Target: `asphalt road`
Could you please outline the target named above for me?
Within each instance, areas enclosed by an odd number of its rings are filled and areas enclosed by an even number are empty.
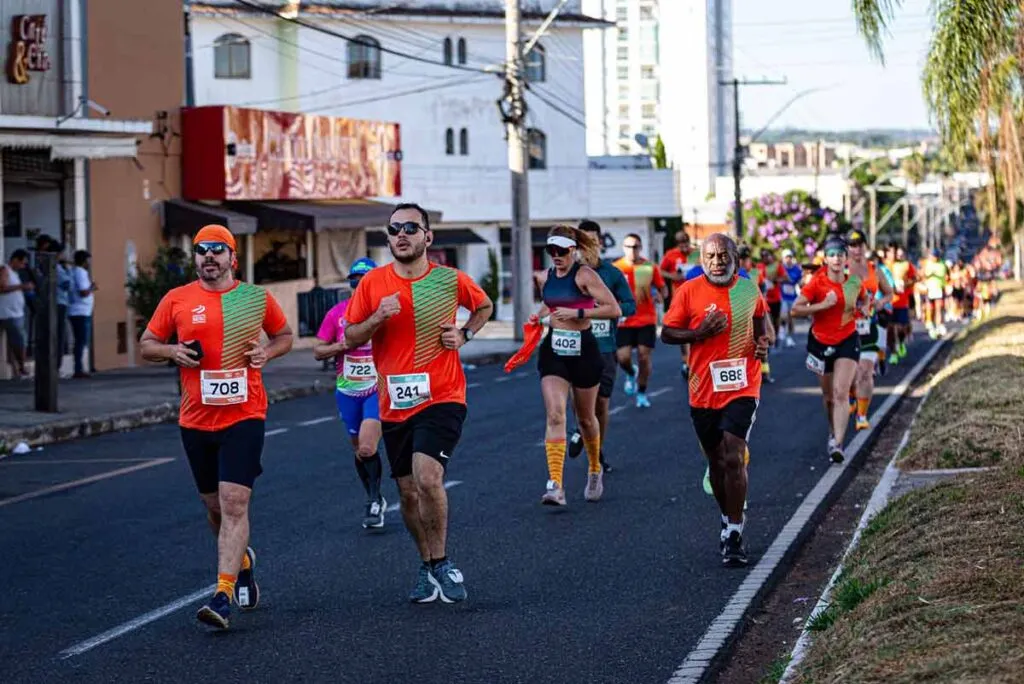
[[[258,611],[234,616],[230,631],[212,634],[194,620],[198,593],[215,581],[215,549],[173,425],[55,445],[44,451],[0,461],[0,682],[216,681],[449,682],[665,682],[748,573],[719,566],[717,508],[700,487],[704,467],[691,426],[675,348],[658,347],[649,410],[636,410],[617,387],[607,457],[618,470],[607,476],[603,501],[584,503],[585,457],[567,463],[568,511],[553,511],[539,505],[546,478],[542,402],[533,365],[507,377],[495,366],[469,372],[469,420],[449,471],[451,519],[450,554],[464,573],[470,600],[460,605],[407,605],[419,561],[397,513],[390,514],[383,534],[368,534],[359,527],[364,499],[330,395],[275,404],[270,410],[263,476],[257,483],[252,522],[262,596]],[[826,429],[815,379],[804,367],[802,345],[772,356],[777,384],[765,388],[752,437],[751,485],[746,540],[753,561],[760,556],[829,464],[825,453]],[[920,335],[907,360],[882,380],[876,407],[929,345]],[[87,651],[64,658],[68,650],[121,625],[124,633]],[[143,625],[137,619],[176,600],[183,606]],[[96,481],[48,493],[46,489],[92,476]],[[397,502],[393,484],[387,482],[388,501]]]

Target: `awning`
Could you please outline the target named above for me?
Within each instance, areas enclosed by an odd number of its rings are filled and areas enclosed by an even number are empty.
[[[257,220],[251,216],[231,211],[221,206],[213,206],[181,199],[171,199],[163,202],[163,224],[165,236],[193,235],[201,228],[210,223],[224,225],[236,235],[252,234],[257,231]]]
[[[384,227],[393,211],[393,204],[369,200],[340,200],[336,201],[293,201],[229,202],[230,209],[255,217],[261,230],[278,229],[320,232],[329,230],[362,229],[369,227]],[[441,218],[441,211],[427,210],[431,222],[438,222]]]
[[[470,244],[486,244],[486,241],[470,229],[452,229],[438,228],[433,230],[434,239],[431,248],[444,248]],[[384,228],[367,230],[367,248],[386,247],[388,243]]]
[[[2,132],[0,136],[0,148],[23,149],[50,149],[50,160],[69,160],[77,158],[90,159],[136,158],[138,145],[136,138],[132,136],[84,136],[54,135],[35,133],[22,133]]]

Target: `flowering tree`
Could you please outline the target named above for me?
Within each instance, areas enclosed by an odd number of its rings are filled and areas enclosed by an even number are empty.
[[[752,246],[757,254],[762,249],[791,249],[797,254],[811,259],[828,232],[840,230],[847,227],[836,212],[821,205],[817,199],[805,191],[794,190],[783,194],[769,193],[753,200],[744,201],[743,216],[745,223],[745,231],[741,239]],[[729,222],[733,213],[730,209]]]

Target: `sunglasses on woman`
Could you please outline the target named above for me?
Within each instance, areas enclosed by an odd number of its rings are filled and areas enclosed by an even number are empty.
[[[563,257],[567,256],[570,252],[570,248],[561,247],[554,245],[547,245],[546,250],[547,254],[552,257]]]
[[[194,245],[194,253],[200,256],[206,256],[207,254],[220,255],[229,250],[229,246],[227,244],[219,242],[202,242]]]
[[[387,231],[389,235],[393,237],[398,235],[403,232],[409,236],[414,235],[421,229],[425,231],[427,230],[421,225],[415,222],[409,221],[410,222],[397,223],[393,223],[387,226]]]

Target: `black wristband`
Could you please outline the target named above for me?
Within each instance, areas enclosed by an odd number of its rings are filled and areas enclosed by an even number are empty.
[[[584,309],[580,307],[577,311],[577,315],[578,319],[583,320],[585,319]]]

